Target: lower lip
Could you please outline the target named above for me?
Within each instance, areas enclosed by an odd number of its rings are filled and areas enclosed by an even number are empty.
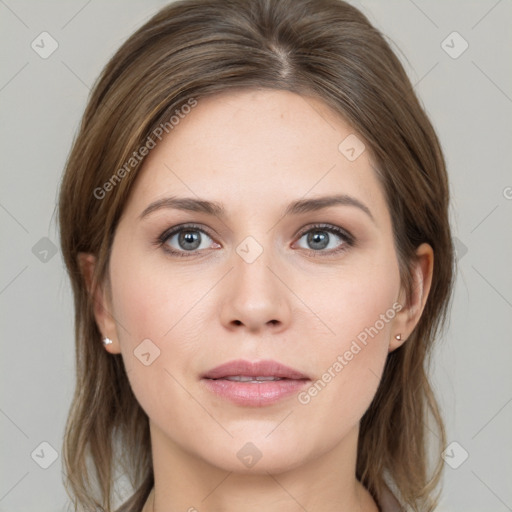
[[[214,393],[238,405],[244,406],[261,407],[275,403],[291,395],[296,394],[310,382],[308,379],[297,380],[289,379],[284,379],[276,381],[263,381],[255,383],[251,382],[243,382],[220,379],[215,380],[211,379],[203,379],[207,388]]]

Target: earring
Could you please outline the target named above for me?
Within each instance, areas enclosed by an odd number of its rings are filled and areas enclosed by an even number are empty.
[[[401,340],[401,334],[397,334],[396,336],[395,334],[395,339],[399,341]]]
[[[108,345],[112,344],[113,342],[110,338],[106,337],[104,338],[103,339],[103,343],[105,346]]]

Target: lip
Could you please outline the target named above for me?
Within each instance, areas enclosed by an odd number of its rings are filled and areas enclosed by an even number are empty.
[[[211,369],[202,376],[202,380],[209,391],[240,406],[261,407],[275,403],[298,392],[312,380],[308,376],[299,371],[273,360],[265,360],[252,362],[244,360],[234,360]],[[272,381],[246,382],[227,380],[227,377],[237,377],[235,376],[260,377],[273,377],[281,379]]]

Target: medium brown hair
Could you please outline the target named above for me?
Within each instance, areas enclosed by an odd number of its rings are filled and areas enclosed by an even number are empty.
[[[391,215],[402,281],[410,297],[415,249],[424,241],[433,247],[435,258],[431,288],[422,317],[407,341],[388,356],[377,394],[361,420],[356,475],[377,500],[388,477],[403,503],[416,511],[432,511],[443,464],[436,450],[433,469],[428,462],[426,422],[432,420],[441,448],[445,445],[444,427],[428,378],[428,362],[433,342],[444,322],[451,293],[454,258],[448,217],[449,195],[444,159],[435,131],[419,103],[404,69],[381,33],[355,8],[340,0],[183,0],[163,8],[125,42],[105,67],[91,94],[63,176],[59,208],[62,252],[71,280],[75,299],[76,388],[66,427],[63,451],[67,476],[66,485],[77,509],[112,511],[114,470],[119,465],[131,480],[135,492],[121,510],[139,512],[154,485],[148,419],[131,390],[120,354],[110,355],[103,347],[93,311],[93,302],[77,259],[80,252],[96,255],[95,283],[108,279],[109,254],[116,227],[143,160],[132,167],[99,199],[97,191],[154,135],[154,130],[188,102],[228,90],[269,87],[317,97],[344,118],[364,140],[385,193]],[[116,443],[121,444],[124,457],[117,456]]]

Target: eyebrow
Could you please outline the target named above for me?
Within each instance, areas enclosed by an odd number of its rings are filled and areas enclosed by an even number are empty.
[[[222,203],[200,199],[192,198],[167,197],[156,201],[150,204],[141,214],[139,218],[141,220],[152,213],[161,209],[174,209],[204,213],[222,218],[226,216],[226,211]],[[294,215],[316,211],[333,206],[350,206],[358,208],[362,211],[374,222],[376,222],[369,208],[359,200],[351,196],[345,195],[331,195],[315,198],[298,200],[291,203],[287,206],[283,216]]]

